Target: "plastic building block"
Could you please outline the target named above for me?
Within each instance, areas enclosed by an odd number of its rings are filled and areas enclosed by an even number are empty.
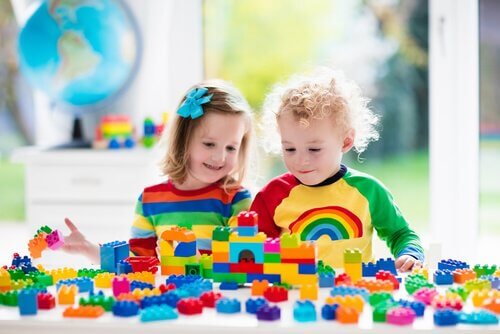
[[[105,313],[104,309],[100,306],[93,306],[90,305],[86,306],[81,306],[73,307],[71,306],[67,308],[63,311],[63,317],[78,318],[97,318],[104,314]]]
[[[469,293],[475,290],[481,290],[485,289],[489,290],[492,288],[491,285],[490,281],[485,279],[474,279],[472,280],[466,281],[464,285],[464,289]]]
[[[257,226],[258,222],[258,215],[256,212],[252,211],[243,211],[238,214],[237,218],[237,222],[238,226]]]
[[[286,288],[278,286],[271,286],[265,290],[263,295],[268,301],[273,302],[282,302],[288,300],[288,291]]]
[[[200,264],[186,264],[185,267],[185,271],[186,275],[195,275],[202,276],[202,268]]]
[[[120,260],[117,264],[117,273],[118,275],[123,274],[127,274],[133,272],[132,265],[128,262],[125,260]]]
[[[351,285],[352,283],[351,277],[347,274],[345,273],[343,273],[335,277],[335,285]]]
[[[144,290],[145,289],[150,289],[150,290],[154,288],[154,285],[153,285],[149,283],[138,281],[132,281],[130,284],[130,290],[133,291],[136,289]]]
[[[232,314],[241,312],[241,305],[240,301],[236,299],[224,298],[219,298],[215,303],[215,307],[218,313]]]
[[[222,296],[222,294],[212,291],[208,291],[201,294],[200,299],[202,302],[204,307],[214,308],[215,306],[216,301],[220,299]]]
[[[369,302],[372,307],[374,307],[379,304],[383,302],[389,301],[393,301],[393,298],[391,294],[387,292],[378,292],[371,294],[369,297]]]
[[[372,262],[367,262],[369,263],[362,263],[362,276],[365,277],[374,277],[377,272],[378,272],[378,268],[376,264]]]
[[[453,278],[452,271],[445,269],[439,270],[439,269],[434,272],[433,277],[434,283],[438,285],[448,285],[453,284]]]
[[[117,272],[117,264],[122,260],[126,260],[129,256],[130,248],[128,243],[124,241],[114,241],[112,242],[106,243],[100,246],[100,257],[101,269],[105,270],[109,272]]]
[[[459,322],[462,323],[470,324],[487,325],[497,325],[499,322],[497,315],[491,312],[484,310],[479,310],[481,311],[477,311],[469,313],[461,313],[459,316]]]
[[[387,313],[386,318],[388,323],[398,325],[409,325],[413,323],[416,317],[416,313],[411,308],[399,307],[400,308],[396,308],[390,309]]]
[[[360,312],[357,310],[348,306],[340,305],[336,312],[336,318],[339,323],[348,324],[353,324],[358,323],[359,319]]]
[[[78,287],[78,291],[81,292],[87,292],[92,291],[94,286],[93,282],[90,278],[86,277],[76,277],[78,278],[68,279],[63,279],[58,281],[56,285],[57,289],[58,289],[63,285],[75,285]]]
[[[77,271],[77,277],[84,277],[95,278],[98,274],[106,272],[100,269],[92,269],[82,268]]]
[[[397,271],[395,266],[395,262],[394,259],[390,258],[386,258],[384,259],[378,259],[376,263],[378,270],[383,270],[388,271],[395,275],[397,275]]]
[[[38,293],[37,298],[38,309],[43,310],[47,310],[55,308],[55,298],[52,294],[48,293]]]
[[[312,300],[317,300],[318,298],[318,285],[314,284],[305,284],[300,287],[300,299],[303,300],[307,300],[305,299]]]
[[[340,306],[344,306],[357,310],[358,314],[362,312],[364,307],[364,302],[363,298],[359,295],[352,296],[348,295],[344,296],[335,296],[327,297],[325,302],[328,304],[339,304]]]
[[[194,298],[185,298],[187,299],[182,299],[178,301],[177,306],[178,312],[181,314],[188,315],[201,314],[203,309],[203,303],[200,299]]]
[[[444,296],[440,295],[433,298],[431,305],[436,309],[441,309],[445,308],[452,309],[459,311],[463,308],[463,303],[460,297],[456,295],[454,296]]]
[[[104,273],[100,273],[96,275],[94,279],[94,283],[96,288],[111,288],[112,284],[112,281],[116,274],[112,273],[106,272]]]
[[[113,315],[121,317],[129,317],[137,315],[139,312],[139,304],[133,301],[116,301],[112,307],[112,311]]]
[[[44,235],[39,235],[29,241],[28,246],[29,251],[32,258],[37,259],[35,258],[40,258],[41,256],[42,251],[46,249],[48,246]]]
[[[126,276],[130,281],[137,280],[135,281],[140,281],[152,284],[155,284],[155,275],[152,273],[148,271],[144,271],[142,272],[135,272],[127,274]]]
[[[318,273],[318,281],[319,287],[333,287],[334,285],[334,280],[335,276],[333,273],[329,273],[323,272],[325,273]]]
[[[465,269],[455,269],[452,274],[453,274],[453,279],[454,283],[458,283],[461,284],[466,282],[467,281],[472,280],[476,278],[476,274],[473,270],[468,268],[463,268]]]
[[[443,309],[441,310],[436,310],[433,315],[434,323],[437,326],[453,326],[458,324],[459,320],[459,313],[455,311],[448,309]]]
[[[473,269],[476,273],[477,277],[492,275],[496,272],[497,268],[496,264],[491,266],[487,265],[482,265],[476,264],[473,268]]]
[[[262,296],[264,292],[269,286],[269,281],[267,280],[258,281],[260,280],[254,280],[252,281],[251,294],[253,296]]]
[[[376,322],[383,323],[381,322],[386,322],[387,318],[387,312],[392,309],[395,308],[400,307],[400,305],[392,300],[387,300],[379,303],[373,308],[372,317],[373,321]]]
[[[11,289],[11,278],[9,273],[6,269],[2,268],[0,268],[0,292],[3,291],[7,291]]]
[[[360,250],[356,248],[357,249],[345,249],[344,252],[344,264],[349,263],[361,263],[362,259],[362,255]]]
[[[345,286],[336,286],[331,289],[330,294],[332,296],[346,296],[348,295],[353,296],[357,295],[361,296],[364,300],[368,300],[369,298],[369,291],[365,288],[361,287]]]
[[[8,291],[4,293],[0,293],[0,304],[7,306],[18,306],[18,291]]]
[[[48,246],[51,250],[55,250],[61,247],[64,243],[64,237],[62,233],[58,230],[53,230],[53,231],[49,233],[46,237],[46,241]]]
[[[177,257],[188,257],[195,256],[197,247],[196,244],[196,240],[188,242],[179,242],[177,246],[175,247],[174,252],[174,256]]]
[[[280,248],[281,250],[280,243],[280,239],[278,238],[267,238],[264,243],[264,252],[267,253],[280,253]]]
[[[213,230],[212,235],[212,240],[215,241],[229,241],[229,237],[231,232],[231,228],[229,227],[222,226],[218,226]]]
[[[415,300],[420,301],[427,305],[430,305],[435,297],[439,294],[437,290],[433,288],[430,288],[424,287],[420,289],[413,293],[413,298],[414,296]]]
[[[177,293],[170,291],[166,293],[158,296],[151,296],[142,298],[141,302],[141,306],[142,308],[146,308],[152,305],[167,305],[174,308],[176,307],[178,302],[180,298]]]
[[[379,270],[375,275],[376,280],[387,280],[391,282],[392,282],[393,285],[395,290],[399,289],[399,282],[396,276],[392,273],[388,271],[383,270]]]
[[[321,312],[322,318],[326,320],[335,320],[336,318],[336,312],[339,306],[338,304],[326,304],[322,307]]]
[[[397,302],[403,307],[407,308],[411,308],[415,313],[417,317],[420,317],[424,315],[426,306],[423,302],[417,301],[400,300],[400,301]]]
[[[169,320],[178,318],[178,314],[175,309],[167,305],[156,305],[149,307],[140,311],[140,322],[149,322],[163,320]]]
[[[281,315],[281,311],[279,307],[277,306],[272,306],[265,304],[267,305],[263,305],[257,309],[256,314],[258,320],[271,321],[275,321],[280,319]]]
[[[498,297],[494,298],[489,298],[484,301],[482,307],[488,310],[497,314],[498,315],[500,315],[500,298]]]
[[[240,285],[236,282],[222,282],[219,287],[220,290],[237,290],[239,286]]]
[[[113,295],[116,297],[123,293],[127,293],[131,291],[130,286],[131,288],[130,280],[126,277],[114,277],[112,280],[112,285]]]
[[[426,280],[424,276],[420,274],[412,274],[408,275],[405,281],[405,287],[406,291],[410,294],[412,294],[416,291],[424,287],[431,288],[435,287],[434,286],[434,285]]]
[[[477,307],[481,307],[487,299],[492,298],[500,298],[500,291],[495,289],[493,290],[478,290],[472,291],[471,295],[471,299],[474,306]]]
[[[102,291],[101,291],[97,294],[89,294],[89,295],[88,299],[82,298],[80,298],[79,303],[79,305],[84,306],[100,306],[107,312],[111,311],[113,306],[115,302],[114,298],[110,296],[106,297]]]
[[[153,274],[154,274],[158,271],[158,267],[156,267],[160,264],[157,258],[153,256],[136,256],[132,257],[128,257],[124,260],[127,262],[131,265],[132,269],[132,272],[149,272]]]
[[[256,314],[258,309],[264,305],[268,305],[268,304],[267,300],[263,298],[259,298],[253,299],[249,298],[245,303],[245,308],[247,313],[254,314]]]
[[[424,267],[418,267],[420,268],[415,267],[412,269],[412,273],[415,274],[420,274],[425,277],[426,280],[430,279],[429,278],[428,269]]]
[[[394,289],[394,284],[392,281],[386,280],[375,280],[359,279],[355,284],[356,287],[359,287],[367,289],[370,293],[381,291],[393,291]]]
[[[482,278],[487,280],[490,282],[492,290],[493,289],[495,289],[500,290],[500,277],[492,276],[493,275],[490,275],[486,276],[482,276]]]
[[[298,248],[300,243],[300,238],[299,234],[294,233],[290,234],[281,234],[280,240],[281,250],[282,253],[284,248]]]
[[[196,241],[196,236],[194,232],[193,231],[186,228],[185,227],[173,226],[173,227],[167,230],[162,233],[161,238],[163,240],[169,241],[186,242],[191,242]]]
[[[18,305],[21,316],[28,315],[36,315],[38,310],[37,295],[38,291],[30,289],[24,289],[19,292],[17,297],[18,299]]]
[[[307,300],[303,301],[297,301],[294,305],[293,312],[293,316],[296,321],[301,322],[308,322],[315,321],[317,320],[317,316],[315,308],[315,306],[311,301]]]
[[[60,289],[58,291],[58,304],[63,305],[68,305],[74,304],[75,300],[75,297],[78,292],[78,287],[75,285],[62,285]]]
[[[449,259],[445,260],[441,260],[438,264],[438,269],[442,269],[440,270],[447,269],[453,271],[456,269],[462,269],[469,268],[469,265],[465,262],[457,260]]]

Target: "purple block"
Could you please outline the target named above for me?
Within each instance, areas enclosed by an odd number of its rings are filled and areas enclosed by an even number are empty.
[[[258,309],[256,314],[258,320],[271,321],[279,320],[281,315],[280,307],[276,306],[263,305],[263,306]]]

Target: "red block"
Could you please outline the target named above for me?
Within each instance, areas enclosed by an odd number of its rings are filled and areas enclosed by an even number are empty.
[[[203,303],[200,299],[194,298],[186,298],[178,301],[177,306],[178,312],[181,314],[188,315],[201,314],[203,309]]]
[[[221,293],[217,293],[213,291],[207,291],[200,296],[200,300],[202,301],[204,307],[214,308],[215,306],[215,302],[222,297],[222,294]]]
[[[278,286],[272,286],[270,287],[269,287],[265,290],[263,295],[268,301],[273,302],[280,302],[288,300],[288,291],[286,288]]]
[[[48,310],[54,308],[55,308],[55,297],[49,293],[39,293],[37,296],[38,309],[43,309]]]
[[[316,262],[314,258],[308,259],[295,259],[285,258],[281,258],[281,262],[284,263],[288,263],[305,264],[315,264]]]
[[[158,271],[158,267],[156,267],[160,264],[157,258],[153,256],[135,256],[133,257],[128,257],[125,261],[129,263],[131,265],[133,272],[139,272],[148,271],[154,274]]]
[[[241,262],[239,263],[231,263],[230,266],[230,272],[233,273],[257,273],[262,274],[263,272],[263,264],[258,264],[251,262]]]
[[[395,276],[390,272],[389,271],[379,270],[376,274],[376,276],[375,276],[377,280],[387,280],[392,282],[395,290],[399,289],[399,282]]]
[[[259,225],[258,224],[258,215],[256,212],[252,211],[242,211],[237,215],[238,226],[250,226],[250,227]]]
[[[340,274],[341,275],[336,276],[334,281],[336,286],[339,285],[352,285],[352,281],[350,276],[348,274],[344,273]]]

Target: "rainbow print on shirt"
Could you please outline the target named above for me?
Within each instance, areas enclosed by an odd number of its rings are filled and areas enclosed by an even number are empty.
[[[363,233],[362,222],[354,213],[344,207],[336,206],[325,206],[327,207],[314,208],[305,212],[296,220],[289,227],[291,233],[298,233],[301,240],[317,240],[323,235],[328,235],[333,240],[352,239],[362,237]]]

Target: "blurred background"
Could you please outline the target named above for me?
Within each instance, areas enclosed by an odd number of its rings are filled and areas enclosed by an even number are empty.
[[[222,78],[233,82],[244,94],[254,109],[258,121],[264,97],[275,83],[285,80],[291,74],[312,69],[316,66],[330,66],[341,69],[359,84],[371,101],[371,108],[381,116],[380,141],[370,144],[361,156],[350,152],[345,161],[349,166],[374,175],[388,186],[411,225],[423,238],[427,245],[437,238],[430,234],[429,81],[430,2],[423,0],[312,0],[308,1],[288,0],[216,0],[117,2],[126,8],[138,30],[134,52],[138,65],[118,93],[105,104],[90,107],[91,111],[74,108],[69,113],[51,97],[34,90],[20,70],[19,35],[30,16],[30,6],[39,6],[41,1],[19,1],[0,0],[0,228],[27,222],[24,164],[12,162],[11,155],[17,148],[29,145],[51,145],[63,142],[70,137],[73,118],[79,114],[85,122],[84,132],[91,137],[99,119],[103,114],[127,112],[139,129],[145,116],[160,119],[165,112],[173,112],[185,89],[203,78]],[[491,242],[500,238],[500,178],[496,176],[500,160],[500,34],[500,2],[493,0],[479,0],[479,117],[480,122],[479,157],[462,157],[476,160],[479,165],[477,231]],[[267,156],[259,147],[257,173],[250,181],[256,190],[271,178],[284,172],[280,157]]]

